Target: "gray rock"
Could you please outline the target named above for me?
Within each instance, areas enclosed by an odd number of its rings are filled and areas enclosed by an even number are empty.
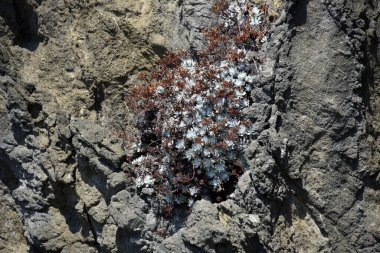
[[[212,1],[133,1],[4,0],[0,4],[0,220],[0,252],[230,252],[380,252],[379,185],[380,172],[379,109],[379,33],[378,7],[375,1],[332,0],[320,1],[267,1],[272,16],[279,17],[268,35],[268,40],[258,54],[265,64],[260,67],[261,75],[252,93],[253,105],[242,113],[254,121],[255,132],[246,150],[247,170],[226,200],[218,204],[205,200],[196,201],[189,217],[178,211],[170,221],[155,215],[157,211],[134,193],[133,173],[124,156],[128,151],[128,138],[134,133],[123,100],[127,88],[138,80],[137,74],[151,70],[154,62],[169,48],[186,48],[194,52],[204,47],[203,30],[219,21],[210,10]],[[150,198],[156,197],[149,188],[143,193]]]
[[[85,244],[79,243],[75,243],[72,245],[65,246],[62,250],[61,253],[95,253],[99,251],[95,248],[91,246]]]
[[[127,191],[123,190],[112,197],[109,207],[110,216],[111,215],[115,221],[116,225],[121,228],[127,228],[135,230],[141,230],[144,228],[145,218],[145,214],[147,210],[147,206],[145,202],[137,195],[133,195]]]

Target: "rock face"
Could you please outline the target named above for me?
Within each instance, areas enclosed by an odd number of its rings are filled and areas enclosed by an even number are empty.
[[[124,157],[126,153],[122,133],[127,127],[129,116],[123,102],[123,95],[138,73],[149,71],[167,48],[184,48],[195,51],[204,46],[201,29],[219,22],[210,11],[211,1],[141,0],[137,1],[99,0],[80,1],[64,0],[2,0],[0,7],[0,252],[65,252],[216,252],[380,252],[380,142],[378,138],[380,129],[379,46],[379,3],[372,0],[316,0],[270,1],[270,8],[280,16],[260,54],[266,61],[261,71],[261,83],[252,93],[255,104],[244,113],[256,120],[256,135],[245,152],[250,169],[240,178],[235,190],[225,201],[218,203],[202,200],[196,202],[190,215],[178,214],[170,221],[155,216],[148,204],[135,193]]]

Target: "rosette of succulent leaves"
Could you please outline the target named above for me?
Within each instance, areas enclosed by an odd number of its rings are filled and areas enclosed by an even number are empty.
[[[141,76],[142,83],[131,88],[126,98],[127,104],[141,120],[137,126],[141,134],[133,146],[137,154],[130,159],[137,169],[136,184],[137,188],[151,188],[155,190],[155,198],[169,210],[175,205],[192,205],[195,200],[211,193],[222,193],[227,182],[242,173],[242,152],[245,142],[252,134],[253,122],[243,117],[242,111],[253,103],[250,93],[258,79],[258,65],[261,60],[246,56],[251,52],[258,50],[270,25],[266,6],[256,6],[250,1],[241,0],[232,2],[224,1],[217,1],[212,9],[224,19],[222,25],[206,30],[205,35],[209,45],[195,57],[183,51],[167,52],[149,79]]]

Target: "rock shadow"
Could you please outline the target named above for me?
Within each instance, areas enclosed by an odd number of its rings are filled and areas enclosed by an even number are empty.
[[[292,15],[292,22],[291,22],[295,27],[304,25],[307,21],[308,14],[307,11],[307,7],[309,3],[309,0],[298,0],[293,6],[290,12]]]
[[[138,231],[134,231],[131,229],[124,229],[120,228],[117,230],[116,239],[116,246],[119,251],[119,252],[128,253],[132,253],[139,252],[140,248],[141,247],[135,243],[140,239],[141,239],[141,233]]]
[[[11,163],[6,155],[0,150],[0,181],[3,182],[6,187],[11,191],[15,190],[18,186],[19,185],[19,181],[13,171]]]
[[[0,4],[0,17],[2,17],[5,23],[9,28],[12,32],[14,36],[14,43],[18,45],[23,48],[33,51],[38,47],[39,43],[43,40],[43,36],[40,35],[39,32],[38,16],[35,10],[36,6],[34,6],[26,0],[3,0]]]

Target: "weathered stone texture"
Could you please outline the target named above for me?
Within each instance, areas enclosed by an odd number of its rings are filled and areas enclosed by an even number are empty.
[[[251,93],[255,104],[243,113],[255,120],[255,136],[245,152],[250,169],[240,179],[235,190],[226,200],[218,204],[205,200],[197,201],[190,215],[179,212],[169,221],[155,216],[152,208],[133,191],[124,157],[126,152],[120,130],[124,130],[129,119],[123,100],[126,89],[135,82],[137,73],[148,72],[167,48],[184,48],[196,51],[203,47],[202,29],[219,21],[210,11],[211,1],[141,0],[137,1],[101,0],[76,1],[70,0],[1,0],[0,8],[0,253],[75,252],[304,252],[380,252],[380,162],[379,118],[380,114],[379,19],[379,3],[374,0],[316,0],[270,1],[270,10],[278,19],[260,53],[264,60],[260,83]]]

